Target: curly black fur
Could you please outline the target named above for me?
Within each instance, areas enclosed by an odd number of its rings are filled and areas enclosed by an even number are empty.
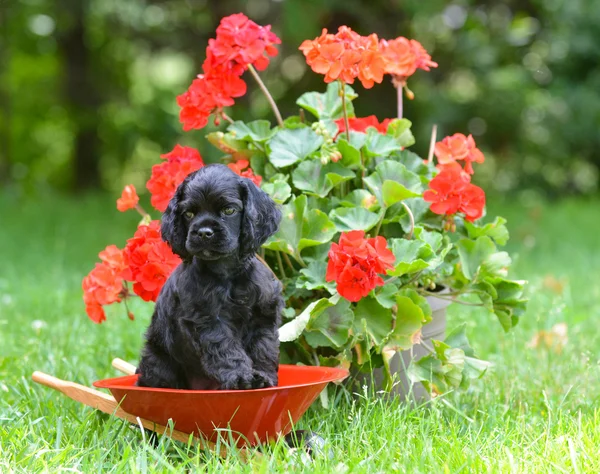
[[[276,232],[282,215],[270,197],[246,178],[241,178],[223,165],[208,165],[189,175],[178,188],[162,218],[162,237],[183,260],[166,282],[157,301],[138,369],[140,386],[185,389],[243,389],[276,386],[279,354],[278,329],[283,302],[280,283],[268,268],[256,258],[255,253],[271,234]]]

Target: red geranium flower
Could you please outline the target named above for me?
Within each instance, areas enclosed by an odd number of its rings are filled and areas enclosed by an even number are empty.
[[[254,182],[256,186],[260,187],[262,180],[262,176],[254,174],[253,170],[249,166],[249,160],[238,160],[238,161],[231,163],[227,165],[232,171],[241,176],[249,179]]]
[[[462,159],[465,163],[465,171],[472,176],[474,172],[472,165],[473,162],[480,163],[484,163],[484,155],[476,146],[475,142],[472,135],[467,136],[457,133],[451,136],[446,137],[435,145],[434,152],[440,164],[444,165]]]
[[[117,201],[117,209],[122,212],[131,209],[135,208],[135,207],[139,201],[139,198],[136,192],[135,186],[131,184],[125,186],[122,192],[121,196]]]
[[[126,269],[122,272],[125,279],[134,283],[133,291],[145,301],[155,301],[167,278],[177,266],[181,263],[181,259],[173,253],[169,245],[161,239],[160,228],[160,221],[156,220],[147,225],[141,225],[131,239],[129,239],[123,252]]]
[[[100,263],[82,280],[83,298],[86,308],[86,312],[92,321],[99,323],[103,322],[106,318],[102,306],[121,301],[123,290],[123,281],[119,272],[105,263]]]
[[[462,212],[466,215],[466,219],[470,221],[474,221],[482,216],[485,203],[485,194],[482,189],[470,183],[470,177],[456,161],[443,166],[440,173],[430,181],[429,188],[423,195],[424,200],[431,203],[430,209],[437,214],[453,215],[458,212]]]
[[[326,281],[336,281],[338,293],[349,301],[356,302],[366,295],[375,287],[384,283],[382,278],[378,275],[393,267],[395,260],[393,253],[388,249],[386,239],[380,236],[373,238],[365,239],[363,231],[351,231],[341,235],[338,243],[333,243],[328,255],[329,259],[326,274]]]
[[[119,249],[116,245],[109,245],[104,250],[99,253],[100,260],[119,273],[123,271],[126,266],[124,261],[123,250]]]
[[[146,185],[151,194],[151,204],[159,211],[164,213],[170,200],[174,194],[177,188],[189,174],[203,167],[204,163],[199,152],[194,148],[176,145],[174,149],[169,153],[160,156],[168,161],[153,166],[152,174]]]
[[[234,98],[243,96],[246,92],[246,84],[240,77],[251,63],[259,70],[265,69],[269,63],[269,56],[277,55],[277,50],[274,46],[282,41],[270,30],[270,26],[259,26],[240,13],[223,18],[217,30],[217,39],[210,39],[206,52],[206,58],[203,64],[203,73],[194,80],[186,92],[176,99],[181,108],[180,117],[184,130],[199,129],[205,127],[211,114],[215,114],[217,121],[223,107],[234,105]]]
[[[265,69],[269,63],[269,56],[277,56],[277,49],[273,46],[282,42],[271,30],[271,25],[263,27],[250,20],[243,13],[237,13],[222,19],[217,30],[217,38],[209,41],[209,46],[219,63],[224,63],[229,61],[237,63],[245,70],[248,64],[252,64],[259,70]]]
[[[380,124],[375,114],[367,117],[361,118],[349,118],[348,120],[349,126],[351,131],[354,131],[366,133],[368,127],[372,127],[376,128],[379,132],[385,134],[387,131],[388,126],[392,119],[384,119]],[[345,132],[346,129],[344,120],[345,119],[341,118],[334,121],[338,127],[338,134]]]
[[[473,222],[482,217],[485,204],[485,192],[479,187],[471,183],[462,191],[460,209],[465,215],[465,217],[468,221]]]
[[[369,274],[362,270],[359,265],[353,265],[345,268],[340,274],[337,280],[337,292],[343,297],[352,302],[357,302],[364,297],[368,295],[375,286]]]

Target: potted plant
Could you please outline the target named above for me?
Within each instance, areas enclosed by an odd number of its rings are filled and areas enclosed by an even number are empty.
[[[283,119],[257,71],[266,68],[280,41],[268,26],[261,27],[240,13],[223,19],[208,47],[202,73],[177,100],[184,130],[204,128],[212,115],[216,123],[225,122],[224,130],[208,134],[207,139],[223,153],[223,159],[231,169],[255,182],[283,207],[281,229],[262,247],[262,256],[283,282],[287,305],[280,334],[285,362],[349,366],[364,373],[378,370],[378,383],[387,390],[393,389],[394,372],[400,370],[398,351],[427,350],[413,362],[408,374],[413,382],[420,382],[434,394],[465,386],[485,371],[487,364],[475,358],[462,326],[445,336],[445,305],[452,301],[478,305],[495,314],[505,331],[513,327],[525,309],[524,282],[507,279],[510,256],[499,249],[509,238],[504,218],[484,219],[485,193],[471,181],[477,164],[485,160],[472,138],[458,133],[436,142],[435,126],[425,160],[408,149],[414,142],[410,121],[402,117],[403,93],[413,98],[406,81],[418,70],[437,66],[419,42],[401,37],[388,42],[372,34],[364,38],[346,27],[304,42],[300,47],[310,67],[328,83],[323,92],[306,92],[298,98],[299,114]],[[136,191],[130,184],[118,202],[119,211],[135,208],[145,217],[123,250],[111,245],[99,254],[102,262],[82,281],[87,314],[97,323],[105,319],[103,306],[135,296],[154,302],[167,277],[180,261],[160,238],[158,224],[139,206]],[[153,170],[147,184],[153,207],[161,212],[185,175],[205,165],[197,150],[177,145]],[[351,86],[356,80],[368,89],[389,75],[397,89],[398,118],[380,121],[375,117],[356,118],[353,105],[358,95]],[[236,121],[224,110],[247,91],[242,75],[249,71],[271,104],[277,124],[265,120]],[[433,325],[438,325],[430,341],[421,341]]]

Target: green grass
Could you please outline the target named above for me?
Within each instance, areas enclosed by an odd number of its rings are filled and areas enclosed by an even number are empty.
[[[298,427],[317,431],[328,440],[334,458],[320,457],[307,465],[281,443],[253,450],[247,463],[234,454],[224,460],[201,449],[163,439],[156,449],[143,442],[140,431],[116,419],[98,413],[30,380],[31,372],[39,370],[85,384],[116,374],[109,365],[115,355],[135,362],[142,341],[141,335],[149,320],[150,308],[141,304],[133,308],[137,318],[131,323],[122,308],[110,308],[107,322],[98,327],[89,322],[83,310],[80,285],[82,276],[93,266],[98,251],[110,242],[122,245],[136,224],[135,216],[116,213],[112,199],[97,196],[75,201],[53,197],[40,202],[22,202],[0,195],[0,472],[19,471],[144,472],[193,471],[258,472],[559,472],[600,472],[600,403],[600,337],[596,322],[600,316],[599,202],[567,201],[532,207],[516,203],[495,210],[508,217],[513,239],[509,247],[516,255],[515,275],[530,280],[532,301],[527,315],[513,333],[505,334],[492,317],[458,305],[450,308],[449,327],[467,321],[470,339],[480,356],[494,362],[495,368],[465,394],[449,394],[419,408],[370,396],[338,397],[327,411],[315,402]],[[566,321],[569,340],[562,353],[525,347],[535,332]],[[562,290],[551,281],[562,281]]]

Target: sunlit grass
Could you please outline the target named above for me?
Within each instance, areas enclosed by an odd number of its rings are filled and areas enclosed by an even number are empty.
[[[29,380],[35,369],[84,384],[116,374],[109,364],[115,355],[135,362],[150,313],[149,306],[135,305],[136,321],[129,322],[122,307],[109,311],[107,322],[97,327],[87,320],[82,308],[80,283],[83,275],[93,266],[98,251],[111,242],[122,246],[137,222],[136,216],[114,212],[111,200],[101,196],[78,201],[53,198],[40,202],[21,203],[0,196],[1,219],[0,242],[0,471],[58,471],[62,470],[132,472],[207,471],[246,472],[600,472],[600,366],[600,335],[596,321],[600,318],[600,266],[598,202],[568,201],[540,207],[508,206],[494,210],[508,217],[513,239],[509,249],[516,254],[515,275],[531,281],[532,304],[517,330],[507,335],[490,315],[457,306],[450,308],[449,327],[467,321],[469,337],[480,356],[494,362],[494,368],[466,394],[451,393],[419,408],[364,395],[334,397],[328,411],[315,403],[297,427],[316,431],[327,440],[334,457],[322,456],[307,464],[298,453],[291,453],[282,442],[252,450],[247,461],[234,454],[224,460],[195,446],[187,446],[163,438],[156,449],[145,443],[138,428],[92,410]],[[536,332],[562,322],[568,324],[568,341],[562,352],[525,347]]]

